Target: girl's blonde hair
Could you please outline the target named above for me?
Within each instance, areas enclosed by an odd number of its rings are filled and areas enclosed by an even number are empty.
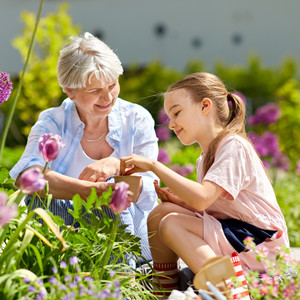
[[[204,158],[202,179],[203,178],[215,160],[215,156],[218,146],[223,139],[230,135],[237,134],[248,140],[245,128],[245,106],[240,97],[228,91],[222,81],[215,75],[208,73],[200,72],[202,73],[196,73],[189,75],[173,84],[169,87],[166,93],[183,88],[189,91],[192,96],[193,101],[196,103],[200,103],[204,98],[208,98],[215,104],[216,117],[216,121],[223,129],[212,141]]]

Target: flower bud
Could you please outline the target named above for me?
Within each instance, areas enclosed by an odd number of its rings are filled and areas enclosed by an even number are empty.
[[[39,150],[46,162],[53,161],[58,156],[60,149],[65,146],[64,145],[61,141],[61,137],[58,135],[52,135],[50,132],[49,134],[45,134],[40,137],[39,142]]]
[[[110,203],[110,207],[112,211],[119,214],[129,207],[131,204],[129,200],[129,196],[131,192],[128,190],[129,186],[127,183],[123,182],[119,182],[115,184],[115,190]]]
[[[31,194],[35,192],[43,190],[46,184],[46,179],[45,181],[44,176],[40,170],[36,168],[32,168],[27,170],[21,175],[21,188],[22,192],[26,193]]]

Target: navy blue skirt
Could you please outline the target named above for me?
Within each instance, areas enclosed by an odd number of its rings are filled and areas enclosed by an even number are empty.
[[[252,237],[255,244],[257,245],[263,242],[267,239],[272,237],[277,231],[275,230],[266,230],[236,219],[218,219],[222,226],[225,235],[228,240],[234,249],[239,253],[244,251],[248,251],[245,246],[243,242],[247,237]]]

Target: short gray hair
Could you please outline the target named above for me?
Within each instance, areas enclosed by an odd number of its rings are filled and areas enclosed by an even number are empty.
[[[74,89],[86,87],[87,80],[88,82],[94,74],[98,80],[112,82],[116,81],[121,74],[123,74],[123,69],[120,61],[116,54],[103,42],[86,31],[82,36],[77,36],[71,37],[71,40],[60,52],[57,68],[58,74],[58,84],[64,89],[65,87]]]

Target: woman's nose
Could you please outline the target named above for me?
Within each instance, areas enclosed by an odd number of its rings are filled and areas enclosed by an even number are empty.
[[[103,101],[106,103],[110,103],[111,102],[113,98],[110,92],[106,92],[102,94],[101,99]]]

